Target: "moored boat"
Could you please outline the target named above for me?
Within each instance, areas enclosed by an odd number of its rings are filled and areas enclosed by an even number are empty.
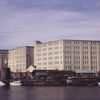
[[[99,81],[98,83],[96,78],[84,78],[72,77],[73,78],[69,77],[68,78],[66,81],[66,85],[77,86],[95,86],[99,85],[100,87],[100,83]]]
[[[5,82],[4,84],[1,80],[0,82],[0,86],[5,86]]]
[[[20,80],[18,80],[16,81],[10,82],[10,85],[13,86],[21,86],[22,84]]]
[[[98,86],[100,86],[100,82],[98,82]]]

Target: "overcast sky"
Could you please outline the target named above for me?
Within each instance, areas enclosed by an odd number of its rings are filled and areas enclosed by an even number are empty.
[[[33,46],[34,39],[35,40],[39,40],[44,42],[49,41],[57,40],[62,39],[70,39],[89,40],[100,40],[100,0],[0,0],[0,49],[11,49],[20,46]]]

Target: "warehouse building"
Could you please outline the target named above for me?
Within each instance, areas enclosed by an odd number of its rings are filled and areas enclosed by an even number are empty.
[[[88,71],[92,70],[96,72],[100,71],[100,41],[96,41],[80,40],[58,40],[54,41],[46,42],[43,43],[39,41],[35,41],[34,44],[34,64],[36,67],[36,69],[41,70],[90,70]]]
[[[10,50],[9,49],[8,60],[8,67],[10,68],[11,72],[18,72],[16,73],[21,72],[26,72],[26,70],[30,65],[34,65],[34,59],[33,61],[34,53],[34,47],[28,46],[21,46],[23,47],[18,47],[14,49]]]

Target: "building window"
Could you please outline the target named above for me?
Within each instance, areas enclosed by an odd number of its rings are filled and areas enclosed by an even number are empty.
[[[54,53],[50,52],[49,51],[48,55],[52,55]]]
[[[42,50],[40,49],[36,50],[39,52]]]
[[[50,60],[51,60],[54,58],[52,57],[47,58]]]
[[[52,46],[53,44],[52,43],[48,43],[48,46]]]
[[[59,64],[59,61],[55,61],[54,64]]]
[[[43,56],[47,56],[47,53],[43,53]]]
[[[46,56],[44,59],[43,57],[43,60],[47,60]]]
[[[48,50],[52,50],[54,48],[51,47],[49,48],[48,49]]]
[[[59,47],[55,47],[55,49],[59,49]]]
[[[59,44],[59,43],[58,41],[53,44],[57,45]]]
[[[59,54],[59,52],[54,52],[54,54]]]
[[[41,65],[41,63],[38,63],[38,65]]]
[[[54,63],[52,62],[48,62],[49,65],[52,65]]]
[[[43,51],[46,51],[47,49],[48,48],[43,48]]]

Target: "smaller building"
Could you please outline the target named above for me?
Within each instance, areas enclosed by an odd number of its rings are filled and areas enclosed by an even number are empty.
[[[26,71],[32,73],[36,68],[34,66],[30,65],[27,69]]]
[[[83,70],[83,71],[78,70],[74,71],[76,72],[76,76],[79,78],[92,78],[96,76],[96,72],[94,71]]]
[[[38,76],[47,76],[58,77],[62,77],[75,76],[76,74],[74,71],[70,70],[35,70],[35,75]]]
[[[9,49],[8,62],[8,67],[10,68],[11,72],[16,73],[17,73],[24,72],[22,73],[26,72],[27,68],[31,65],[34,65],[34,59],[33,61],[34,53],[34,47],[30,46],[21,46],[23,47],[18,47],[14,49],[10,50]]]

